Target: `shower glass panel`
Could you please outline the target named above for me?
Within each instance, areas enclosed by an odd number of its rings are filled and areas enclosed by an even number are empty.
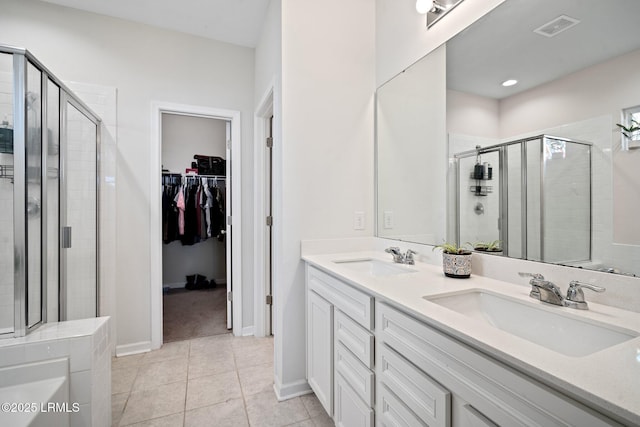
[[[509,257],[521,258],[525,258],[523,247],[524,240],[522,230],[527,218],[522,218],[525,211],[523,208],[523,188],[521,174],[522,176],[522,159],[523,147],[519,144],[506,146],[506,162],[505,166],[507,199],[506,218],[506,237],[503,242],[503,246]]]
[[[500,221],[500,189],[498,184],[500,180],[499,161],[499,151],[485,152],[479,157],[474,156],[459,159],[460,175],[460,189],[458,202],[460,219],[459,234],[461,244],[483,242],[490,242],[501,239]],[[492,165],[492,174],[490,178],[487,173],[478,180],[473,175],[476,162],[482,164]]]
[[[542,139],[540,138],[524,142],[525,147],[526,159],[525,165],[526,167],[525,175],[526,177],[524,189],[526,193],[526,259],[531,260],[538,261],[542,260],[542,247],[541,243],[542,233],[541,197],[542,167]]]
[[[42,143],[42,76],[40,71],[29,62],[27,66],[26,95],[26,187],[27,264],[28,268],[27,273],[26,305],[27,313],[27,328],[31,328],[42,320],[42,304],[43,300],[42,285]]]
[[[13,129],[14,125],[13,114],[14,104],[13,55],[0,53],[0,206],[3,206],[0,210],[0,336],[14,333],[14,243],[13,214],[14,210],[13,181]]]
[[[59,200],[60,196],[60,181],[59,177],[60,161],[60,88],[49,79],[47,85],[47,183],[46,187],[47,197],[47,210],[46,214],[47,222],[47,258],[46,262],[47,272],[47,322],[53,322],[58,320],[59,267],[59,250],[60,242],[59,238],[60,222],[59,218],[60,206]]]
[[[97,255],[96,251],[97,245],[96,235],[97,223],[97,180],[96,160],[97,138],[97,125],[70,102],[66,102],[66,109],[65,184],[66,192],[66,225],[71,227],[71,247],[65,249],[66,285],[65,295],[66,295],[65,319],[69,320],[93,317],[97,316]]]
[[[587,260],[591,260],[591,241],[590,237],[591,221],[591,188],[590,184],[591,180],[590,146],[550,137],[545,137],[543,141],[543,158],[544,156],[542,189],[544,196],[544,200],[542,212],[544,226],[543,230],[542,249],[544,262],[561,263],[568,263]]]

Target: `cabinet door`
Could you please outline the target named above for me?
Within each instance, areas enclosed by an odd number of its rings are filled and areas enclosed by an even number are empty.
[[[366,404],[365,404],[340,373],[336,372],[335,405],[335,414],[334,418],[336,427],[373,427],[373,410]]]
[[[307,378],[310,386],[329,415],[333,415],[333,306],[314,292],[309,290],[307,304]]]

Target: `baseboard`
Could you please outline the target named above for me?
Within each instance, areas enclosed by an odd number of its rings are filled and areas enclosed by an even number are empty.
[[[151,341],[145,341],[143,342],[139,342],[130,344],[120,345],[116,346],[116,356],[120,357],[130,355],[148,352],[151,351]]]
[[[277,378],[275,379],[273,387],[278,401],[282,401],[309,394],[313,392],[308,383],[305,379],[291,383],[285,384],[284,385],[279,382]]]
[[[247,327],[243,327],[242,330],[242,336],[253,336],[254,334],[254,326],[249,326]]]
[[[186,282],[177,282],[173,283],[163,283],[163,288],[169,288],[173,289],[178,288],[184,288]]]
[[[180,288],[185,288],[185,286],[186,282],[176,282],[174,283],[163,283],[163,288],[169,288],[173,289]],[[219,279],[214,279],[216,286],[218,286],[222,287],[223,285],[226,286],[226,278],[223,278]]]

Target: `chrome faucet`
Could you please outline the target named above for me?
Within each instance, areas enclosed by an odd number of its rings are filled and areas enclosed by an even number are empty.
[[[414,250],[408,249],[405,254],[402,253],[399,247],[390,247],[386,249],[385,248],[385,252],[392,254],[394,263],[397,263],[413,265],[416,263],[413,257],[414,254],[418,254]]]
[[[584,288],[592,290],[596,292],[604,292],[606,288],[590,284],[577,281],[574,280],[570,282],[565,303],[567,307],[584,310],[588,310],[588,305],[584,298],[584,294],[582,290]]]
[[[544,279],[542,274],[525,273],[519,272],[520,277],[532,277],[529,283],[532,287],[530,293],[530,297],[546,303],[563,306],[564,304],[564,299],[558,286],[551,282]]]
[[[604,292],[606,289],[602,287],[577,281],[571,281],[568,289],[566,299],[562,296],[560,288],[553,283],[544,279],[541,274],[523,273],[518,273],[522,277],[531,277],[530,283],[532,287],[530,293],[530,297],[537,299],[543,302],[576,309],[587,310],[588,305],[584,298],[583,288],[589,289],[598,292]]]
[[[529,282],[532,286],[529,296],[535,299],[540,299],[540,293],[536,285],[543,282],[545,280],[543,275],[538,273],[531,273],[519,272],[518,274],[522,277],[533,277]]]

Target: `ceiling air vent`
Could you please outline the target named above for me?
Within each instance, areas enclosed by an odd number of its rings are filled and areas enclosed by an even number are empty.
[[[547,37],[553,37],[566,30],[580,23],[580,21],[565,15],[562,15],[558,17],[534,30],[533,32],[541,35]]]

